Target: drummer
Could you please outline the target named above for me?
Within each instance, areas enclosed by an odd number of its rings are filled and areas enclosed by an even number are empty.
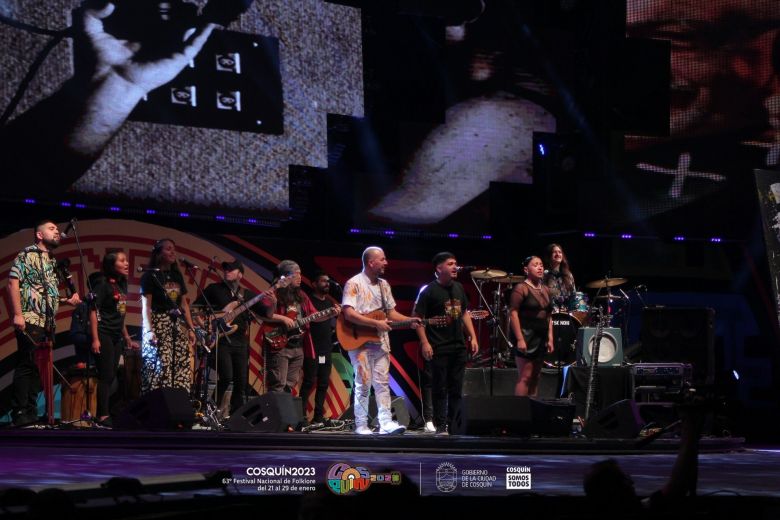
[[[571,271],[567,258],[563,251],[562,247],[556,243],[551,243],[546,247],[543,261],[545,268],[544,283],[549,290],[553,305],[554,312],[565,312],[569,310],[574,310],[576,295],[576,288],[573,275]]]

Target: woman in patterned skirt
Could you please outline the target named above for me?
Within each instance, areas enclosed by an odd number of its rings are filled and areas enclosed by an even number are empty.
[[[141,289],[143,310],[142,383],[142,395],[159,387],[180,388],[190,391],[192,382],[192,361],[194,357],[194,347],[196,339],[188,301],[185,296],[187,291],[183,276],[176,263],[177,257],[174,240],[162,239],[157,241],[152,251],[148,270],[141,279]]]

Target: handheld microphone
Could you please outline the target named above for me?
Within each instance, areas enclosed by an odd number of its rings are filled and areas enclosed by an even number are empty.
[[[138,267],[137,268],[137,272],[141,273],[142,272],[159,272],[161,268],[140,266]]]
[[[477,267],[475,266],[457,266],[456,269],[458,272],[465,271],[473,271],[477,269]]]
[[[66,225],[65,231],[60,233],[60,237],[63,238],[68,238],[70,234],[74,227],[76,220],[76,218],[74,218],[69,221],[67,227]]]
[[[201,268],[197,265],[186,259],[180,256],[179,261],[179,262],[186,267],[189,268],[196,270],[200,269]]]

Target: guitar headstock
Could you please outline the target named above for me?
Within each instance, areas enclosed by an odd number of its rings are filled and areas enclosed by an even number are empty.
[[[469,311],[470,316],[472,320],[478,320],[485,319],[489,317],[489,313],[487,310],[481,309],[483,310],[473,310]]]
[[[293,283],[294,277],[292,276],[282,276],[272,285],[271,289],[277,289],[287,287]]]

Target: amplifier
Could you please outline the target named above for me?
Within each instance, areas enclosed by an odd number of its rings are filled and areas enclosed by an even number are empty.
[[[634,380],[635,392],[640,393],[669,394],[676,394],[682,392],[683,389],[691,383],[693,375],[693,367],[691,364],[679,363],[638,363],[631,367]]]

